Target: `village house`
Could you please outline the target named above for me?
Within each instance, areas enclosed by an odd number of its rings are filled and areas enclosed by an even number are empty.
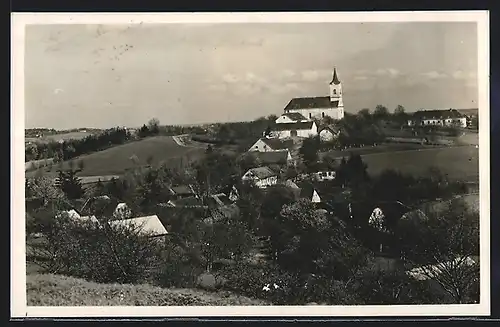
[[[197,195],[192,186],[193,185],[180,185],[169,188],[169,192],[171,194],[172,199],[180,199],[193,197],[197,197]]]
[[[281,166],[286,165],[293,165],[294,161],[289,151],[285,150],[286,151],[263,152],[253,152],[252,154],[257,160],[260,164],[264,166],[277,165]]]
[[[318,129],[316,123],[313,121],[306,121],[304,122],[285,123],[275,124],[273,127],[271,133],[272,136],[277,137],[281,139],[285,139],[295,137],[307,138],[312,136],[316,136],[318,133]]]
[[[341,120],[344,116],[344,110],[343,97],[342,84],[337,75],[336,67],[334,68],[333,77],[329,84],[330,96],[297,98],[291,99],[283,111],[287,114],[292,113],[298,113],[307,119],[321,119],[328,116],[336,120]]]
[[[340,136],[340,132],[341,134],[340,128],[337,127],[332,125],[330,125],[319,129],[319,136],[321,141],[325,142],[332,141]]]
[[[255,142],[250,148],[247,152],[266,152],[281,151],[288,150],[294,146],[293,140],[285,140],[277,138],[261,138]]]
[[[455,109],[449,109],[447,110],[421,110],[416,112],[412,114],[411,118],[407,122],[408,126],[454,126],[463,128],[467,127],[467,116],[466,116]]]
[[[168,232],[156,214],[150,216],[146,216],[126,219],[114,220],[108,222],[108,225],[113,228],[135,228],[139,233],[149,235],[147,236],[155,237],[168,235]]]
[[[275,121],[276,124],[286,123],[303,122],[305,122],[311,120],[305,117],[301,114],[297,112],[291,112],[289,113],[285,113],[280,116]]]
[[[336,172],[334,171],[320,171],[315,173],[314,172],[314,177],[317,181],[321,182],[326,181],[330,181],[335,180],[336,176]]]
[[[277,173],[272,170],[271,168],[267,167],[259,167],[257,168],[253,168],[248,170],[242,177],[242,181],[252,182],[258,187],[263,189],[273,185],[277,185],[278,178]]]

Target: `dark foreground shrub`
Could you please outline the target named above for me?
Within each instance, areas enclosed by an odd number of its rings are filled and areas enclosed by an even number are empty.
[[[103,283],[138,283],[150,280],[157,270],[160,263],[162,244],[160,239],[148,237],[148,235],[139,234],[137,229],[132,227],[109,228],[108,226],[90,222],[74,222],[63,216],[54,220],[51,227],[45,234],[45,243],[36,249],[37,254],[34,259],[36,263],[45,268],[47,272],[67,275]]]

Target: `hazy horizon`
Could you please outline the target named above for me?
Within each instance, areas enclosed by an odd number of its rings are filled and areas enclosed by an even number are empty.
[[[227,121],[245,121],[272,114],[279,115],[292,97],[327,96],[334,65],[343,84],[345,110],[352,113],[381,104],[392,110],[400,103],[409,111],[430,108],[477,108],[478,89],[477,82],[477,23],[449,22],[423,23],[280,23],[244,24],[92,25],[31,25],[26,27],[25,80],[25,127],[62,129],[81,128],[109,128],[115,126],[139,127],[155,116],[162,125],[186,125]]]

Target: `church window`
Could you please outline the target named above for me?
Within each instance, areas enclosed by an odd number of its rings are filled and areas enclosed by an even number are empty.
[[[309,114],[309,118],[311,119],[312,118],[312,114],[310,112]]]
[[[337,94],[337,90],[335,88],[333,91],[333,94]]]
[[[325,116],[325,113],[323,111],[322,113],[322,118],[326,117]]]

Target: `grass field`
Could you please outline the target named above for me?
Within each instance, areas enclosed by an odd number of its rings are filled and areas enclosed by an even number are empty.
[[[462,146],[458,147],[436,148],[430,148],[380,153],[375,153],[362,155],[363,160],[368,166],[368,172],[372,175],[376,175],[387,169],[392,169],[419,176],[427,175],[431,167],[437,168],[444,173],[451,179],[456,179],[472,181],[477,181],[479,174],[479,164],[478,149],[473,146]]]
[[[84,168],[80,175],[85,176],[121,175],[128,169],[141,165],[145,165],[150,156],[152,159],[151,165],[157,165],[163,163],[170,165],[178,165],[181,161],[185,162],[195,160],[201,157],[205,150],[201,148],[181,147],[169,136],[157,136],[117,146],[101,151],[78,157],[72,160],[77,161],[82,160],[84,163]],[[56,174],[57,167],[53,167],[52,172],[46,172],[47,175]],[[35,175],[35,172],[30,172],[27,176]],[[69,162],[64,162],[66,168]]]
[[[262,301],[241,296],[226,292],[211,292],[189,289],[167,289],[146,285],[99,284],[75,278],[57,275],[42,274],[27,275],[27,301],[29,306],[213,306],[246,305],[267,305]]]

